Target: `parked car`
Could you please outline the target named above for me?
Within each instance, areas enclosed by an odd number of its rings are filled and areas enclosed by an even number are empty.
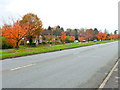
[[[97,39],[93,40],[95,42],[98,40],[95,40]]]
[[[82,42],[86,42],[86,40],[82,40]]]

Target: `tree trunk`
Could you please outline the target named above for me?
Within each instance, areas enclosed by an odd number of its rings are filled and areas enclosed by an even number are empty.
[[[14,48],[18,49],[19,47],[19,42],[20,41],[16,42],[16,47]]]
[[[37,35],[36,38],[36,46],[40,45],[39,44],[39,35]]]
[[[32,45],[32,38],[30,38],[29,41],[30,45]]]
[[[89,39],[88,37],[88,41],[89,43]]]

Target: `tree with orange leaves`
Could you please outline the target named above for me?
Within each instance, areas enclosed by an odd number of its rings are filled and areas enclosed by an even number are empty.
[[[93,40],[94,36],[94,30],[92,29],[87,29],[85,33],[86,33],[86,39],[88,39],[88,41],[91,40]]]
[[[113,39],[118,39],[119,37],[119,35],[117,34],[112,35],[113,37]]]
[[[110,40],[113,39],[112,35],[108,36],[109,41]]]
[[[33,39],[33,38],[37,37],[36,38],[38,42],[38,38],[40,34],[43,30],[42,25],[42,21],[41,21],[39,17],[38,19],[38,16],[32,13],[29,13],[23,16],[21,22],[20,20],[20,25],[23,26],[24,25],[28,25],[29,27],[28,28],[28,32],[26,38],[29,40],[30,44],[31,45],[32,45]]]
[[[23,37],[24,38],[25,37],[28,31],[28,26],[25,26],[23,27],[19,25],[19,21],[16,22],[12,25],[9,26],[5,25],[4,26],[2,29],[2,35],[6,38],[7,42],[11,44],[13,47],[18,49],[19,47],[19,45]]]
[[[76,40],[75,39],[75,36],[70,36],[69,40],[72,41]]]
[[[105,40],[107,35],[106,33],[99,32],[97,36],[98,40]]]
[[[62,42],[64,42],[66,38],[66,33],[65,32],[61,32],[61,37],[60,37]]]
[[[82,41],[87,39],[84,37],[79,37],[79,41]]]
[[[117,34],[112,35],[108,36],[108,39],[118,39],[119,37],[119,35]]]

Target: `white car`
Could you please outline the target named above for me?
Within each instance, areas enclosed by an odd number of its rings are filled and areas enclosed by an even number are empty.
[[[74,43],[78,43],[80,41],[76,40],[75,39]]]
[[[98,40],[95,40],[97,39],[93,40],[95,42]]]

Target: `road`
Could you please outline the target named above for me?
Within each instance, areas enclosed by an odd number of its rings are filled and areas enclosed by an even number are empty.
[[[108,43],[95,45],[84,47],[77,48],[59,51],[47,53],[39,54],[28,56],[21,57],[17,58],[7,59],[2,61],[2,87],[5,88],[98,88],[101,83],[111,69],[115,63],[118,57],[118,42],[116,41],[117,42],[112,42]]]

